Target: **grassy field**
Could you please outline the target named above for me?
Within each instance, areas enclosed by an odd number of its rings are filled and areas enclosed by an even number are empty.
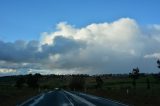
[[[8,86],[2,87],[1,85],[0,92],[0,106],[16,106],[16,105],[21,103],[27,99],[33,96],[38,94],[37,90],[35,90],[28,88],[18,89],[14,87]]]
[[[101,76],[101,77],[103,81],[103,84],[101,88],[96,88],[96,80],[94,76],[91,76],[85,77],[85,90],[80,90],[83,92],[103,97],[122,102],[123,103],[133,106],[159,106],[160,102],[160,80],[156,79],[151,75],[146,75],[148,76],[143,76],[138,78],[136,81],[136,86],[135,88],[132,84],[132,79],[127,76],[120,76],[122,77],[116,76],[109,76],[111,77]],[[42,76],[39,81],[39,88],[35,89],[30,88],[26,85],[24,84],[23,88],[19,89],[15,87],[16,79],[17,81],[17,76],[13,77],[1,77],[0,80],[0,106],[14,106],[17,104],[21,103],[27,99],[31,97],[47,90],[54,90],[54,88],[61,88],[70,90],[69,89],[69,84],[72,78],[72,76],[67,75],[69,76]],[[150,83],[150,89],[147,88],[147,78],[149,79]]]
[[[147,77],[141,77],[138,79],[137,80],[136,88],[133,87],[132,83],[132,79],[130,78],[115,78],[117,77],[111,78],[103,79],[104,83],[103,87],[100,89],[94,89],[92,88],[88,89],[87,93],[88,93],[99,96],[106,98],[108,98],[119,101],[121,102],[133,106],[131,105],[138,106],[159,106],[160,102],[160,83],[156,79],[151,76],[149,76],[148,78],[150,81],[150,89],[147,88],[147,83],[146,79]],[[90,83],[94,84],[95,83],[92,79],[91,81],[87,83]]]

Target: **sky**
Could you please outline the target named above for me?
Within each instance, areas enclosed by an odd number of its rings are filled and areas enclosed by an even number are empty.
[[[85,0],[0,0],[0,76],[9,75],[34,73],[51,74],[75,74],[79,73],[90,74],[124,73],[129,73],[134,68],[139,67],[141,72],[154,73],[159,72],[156,61],[160,56],[159,43],[160,45],[160,17],[159,13],[160,7],[160,0]]]

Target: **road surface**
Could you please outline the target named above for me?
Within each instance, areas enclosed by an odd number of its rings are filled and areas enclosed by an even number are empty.
[[[70,91],[60,90],[56,90],[54,91],[50,91],[46,93],[44,93],[30,99],[19,105],[16,106],[127,106],[127,105],[114,101],[91,95],[83,93]]]

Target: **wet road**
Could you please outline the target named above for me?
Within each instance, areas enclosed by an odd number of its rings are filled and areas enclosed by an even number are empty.
[[[28,100],[20,105],[17,106],[127,106],[127,105],[119,103],[119,102],[114,101],[95,96],[82,93],[78,92],[74,92],[62,90],[54,90],[56,91],[51,91],[32,98]]]

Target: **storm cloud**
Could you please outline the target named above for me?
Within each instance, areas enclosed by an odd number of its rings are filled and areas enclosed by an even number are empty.
[[[6,68],[11,69],[13,68],[18,70],[23,68],[37,70],[43,70],[43,73],[48,72],[48,70],[52,73],[85,73],[93,74],[100,73],[128,73],[133,68],[138,66],[144,72],[156,72],[156,59],[160,57],[159,55],[160,53],[159,47],[160,41],[160,25],[152,25],[141,27],[134,19],[126,18],[122,18],[113,22],[95,23],[85,26],[81,28],[77,28],[73,25],[69,25],[69,24],[65,22],[61,22],[57,24],[56,31],[43,33],[40,41],[30,41],[28,42],[19,40],[14,42],[8,42],[0,41],[0,68]]]

